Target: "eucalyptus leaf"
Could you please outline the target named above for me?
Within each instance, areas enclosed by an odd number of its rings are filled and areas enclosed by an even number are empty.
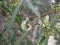
[[[36,11],[32,3],[28,0],[26,0],[27,4],[26,4],[29,9],[31,9],[38,18],[41,18],[40,12]]]

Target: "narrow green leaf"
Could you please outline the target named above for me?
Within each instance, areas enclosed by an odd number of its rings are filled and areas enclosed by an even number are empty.
[[[27,45],[33,45],[31,41],[27,40]]]
[[[20,28],[19,28],[22,33],[22,31],[21,24],[22,20],[21,16],[17,16],[16,19],[17,23],[18,23]]]
[[[16,17],[17,13],[18,12],[20,7],[21,7],[22,3],[23,0],[20,0],[14,11],[13,10],[11,19],[7,25],[5,32],[4,32],[1,40],[3,40],[3,36],[4,37],[6,32],[10,29],[11,29],[11,27],[13,24]]]
[[[9,45],[9,43],[12,43],[10,42],[14,43],[12,42],[15,38],[15,31],[13,30],[11,30],[11,33],[9,41],[8,41],[8,45]]]
[[[15,45],[21,45],[21,41],[25,38],[28,32],[25,32],[25,33],[21,35],[19,39],[15,42]]]
[[[56,16],[58,15],[55,15],[51,21],[51,28],[53,28],[55,26],[56,22]]]
[[[28,0],[26,0],[27,3],[27,7],[33,11],[38,18],[41,18],[40,13],[36,10],[35,9],[32,3]]]
[[[16,17],[17,13],[18,12],[23,0],[21,0],[17,6],[16,7],[12,14],[12,15],[11,19],[7,25],[7,28],[5,32],[10,29],[13,24]]]
[[[41,43],[41,40],[43,36],[43,30],[41,30],[39,34],[39,36],[37,40],[36,39],[36,43],[37,45],[40,41]]]
[[[48,36],[43,43],[45,44],[43,45],[47,45],[48,44],[48,40],[49,36]]]

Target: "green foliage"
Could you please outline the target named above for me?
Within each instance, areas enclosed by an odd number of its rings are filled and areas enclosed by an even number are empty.
[[[7,2],[7,0],[3,0],[1,4],[0,2],[0,8],[2,8],[2,12],[4,16],[8,16],[5,14],[8,12],[10,12],[11,16],[11,17],[7,25],[5,27],[7,28],[5,28],[3,33],[0,33],[0,45],[2,45],[3,41],[3,39],[6,43],[6,45],[21,45],[22,40],[26,38],[29,32],[26,32],[22,31],[21,24],[21,23],[23,19],[22,15],[21,17],[22,14],[19,15],[19,12],[22,10],[21,7],[24,8],[25,5],[27,10],[28,8],[28,11],[32,10],[30,11],[34,13],[34,17],[35,15],[38,19],[42,20],[42,24],[45,24],[41,27],[43,28],[39,31],[38,38],[36,40],[35,45],[47,45],[48,39],[50,35],[54,35],[57,36],[59,34],[60,34],[60,29],[57,29],[57,32],[55,28],[56,20],[58,18],[60,18],[60,16],[57,16],[56,13],[53,14],[56,16],[53,17],[51,21],[46,21],[42,19],[41,14],[42,12],[49,11],[49,10],[45,8],[47,8],[50,6],[45,6],[50,4],[46,3],[47,0],[43,1],[39,0],[44,3],[41,3],[43,4],[38,5],[39,10],[37,11],[35,8],[35,4],[34,6],[35,2],[37,6],[37,4],[38,0],[32,1],[32,2],[29,0],[30,1],[26,0],[25,1],[25,3],[23,0],[19,0],[19,2],[16,2],[12,1],[7,4],[9,5],[5,5],[5,2]],[[15,29],[12,29],[12,26],[16,20],[17,24],[18,22],[19,27],[19,31],[21,31],[21,34],[17,40],[15,40],[16,34],[16,33]],[[51,9],[55,12],[57,12],[60,11],[59,7],[57,6],[59,5],[55,5],[53,9]],[[34,45],[32,42],[32,41],[26,39],[27,41],[26,40],[27,44],[28,45]],[[11,33],[9,39],[6,35],[6,34],[9,30]],[[21,6],[24,5],[23,7]],[[10,1],[11,0],[9,0],[9,1]],[[42,7],[39,7],[40,6]],[[42,10],[41,11],[41,9],[42,9]],[[28,12],[27,11],[27,13],[28,13]],[[51,13],[51,15],[52,15],[52,14]],[[56,19],[56,17],[57,17],[57,18]],[[58,38],[59,37],[57,37],[57,38]],[[56,34],[56,35],[55,35],[55,34]]]

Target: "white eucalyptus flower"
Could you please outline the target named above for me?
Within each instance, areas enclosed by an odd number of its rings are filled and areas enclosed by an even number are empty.
[[[56,39],[55,41],[54,36],[51,35],[48,40],[48,45],[56,45]]]
[[[26,20],[22,22],[21,25],[22,30],[27,31],[31,30],[32,26],[28,23],[27,22]]]
[[[49,21],[49,15],[46,15],[45,17],[45,21]]]

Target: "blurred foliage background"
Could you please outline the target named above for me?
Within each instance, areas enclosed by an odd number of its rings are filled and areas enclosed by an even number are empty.
[[[0,0],[0,45],[60,45],[60,0]]]

